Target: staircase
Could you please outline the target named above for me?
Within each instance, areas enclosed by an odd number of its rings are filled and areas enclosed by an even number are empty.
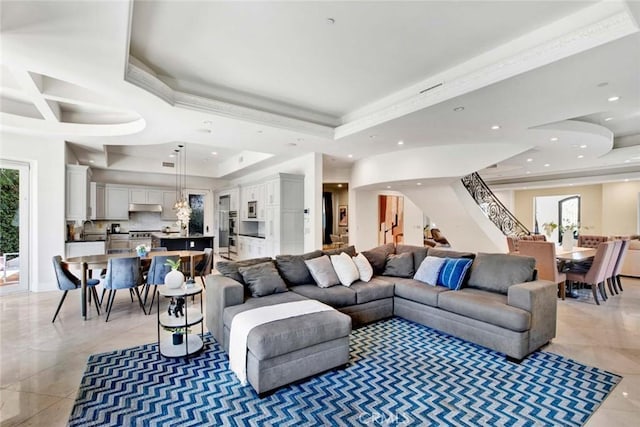
[[[515,235],[520,237],[531,234],[527,227],[518,220],[500,201],[493,193],[482,179],[477,172],[466,176],[461,179],[462,183],[469,193],[487,216],[505,236]]]

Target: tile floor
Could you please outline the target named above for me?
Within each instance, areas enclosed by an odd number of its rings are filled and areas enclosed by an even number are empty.
[[[152,316],[143,316],[137,304],[131,303],[127,292],[120,292],[116,300],[109,323],[104,323],[104,316],[98,317],[92,309],[90,320],[82,321],[79,314],[79,292],[70,293],[54,325],[50,321],[62,293],[56,291],[0,297],[0,426],[65,426],[74,401],[87,357],[91,354],[153,342],[156,338],[155,307]],[[637,426],[640,419],[640,279],[624,278],[623,283],[625,290],[622,295],[612,297],[601,306],[596,306],[591,299],[559,301],[557,337],[546,350],[623,375],[624,379],[589,421],[586,426]]]

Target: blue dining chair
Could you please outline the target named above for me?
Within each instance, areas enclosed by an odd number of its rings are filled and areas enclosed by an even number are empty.
[[[152,257],[151,264],[147,273],[147,278],[145,288],[144,304],[146,304],[149,290],[152,285],[154,286],[151,303],[147,314],[150,314],[152,309],[156,291],[158,285],[164,285],[165,276],[171,271],[171,267],[167,264],[167,260],[177,261],[180,257],[176,256],[171,256],[160,255]]]
[[[70,272],[70,271],[63,266],[61,256],[54,256],[52,260],[58,288],[64,292],[61,298],[53,318],[52,323],[54,323],[66,297],[69,290],[77,289],[81,287],[81,280]],[[101,282],[97,279],[87,279],[87,286],[93,296],[93,300],[95,304],[98,315],[100,315],[99,304],[99,300],[95,286]]]
[[[104,280],[104,288],[109,291],[107,298],[107,313],[106,322],[108,322],[109,317],[115,298],[117,290],[122,289],[126,289],[133,290],[138,298],[139,304],[145,314],[146,312],[138,288],[141,283],[140,257],[136,257],[112,258],[108,260],[107,269]]]

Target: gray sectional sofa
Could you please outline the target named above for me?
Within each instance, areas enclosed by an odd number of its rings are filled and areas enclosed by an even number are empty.
[[[318,251],[296,256],[288,255],[235,262],[220,262],[215,266],[221,274],[207,276],[206,323],[209,330],[227,352],[229,344],[229,330],[233,317],[240,312],[253,308],[306,299],[315,299],[336,309],[276,321],[256,327],[248,336],[247,379],[259,394],[344,364],[349,360],[348,346],[351,328],[394,316],[399,316],[503,353],[511,360],[520,360],[555,338],[557,287],[552,282],[535,280],[535,262],[533,258],[502,254],[474,254],[441,249],[389,244],[362,252],[373,268],[374,276],[369,282],[356,281],[348,287],[340,285],[323,288],[317,286],[304,261],[345,251],[353,256],[356,252],[353,247],[324,252]],[[426,256],[446,258],[468,258],[473,260],[461,289],[453,290],[443,286],[433,286],[411,278]],[[268,295],[256,294],[252,283],[246,285],[240,272],[251,266],[266,265],[270,268],[272,263],[287,286],[273,291],[267,286]]]

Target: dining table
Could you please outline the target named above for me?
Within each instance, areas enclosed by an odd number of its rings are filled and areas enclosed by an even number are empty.
[[[579,247],[575,246],[570,250],[566,250],[561,246],[556,249],[556,256],[558,260],[566,262],[579,262],[584,261],[595,256],[597,249],[593,248],[583,247]]]
[[[110,259],[119,258],[126,258],[136,256],[134,253],[116,253],[112,254],[94,255],[70,257],[63,260],[63,267],[70,269],[77,269],[81,270],[81,311],[83,319],[87,320],[87,282],[89,271],[96,269],[106,269]],[[179,251],[169,251],[149,252],[144,257],[140,257],[142,264],[149,263],[154,256],[178,256],[181,261],[189,261],[190,265],[190,278],[195,276],[195,262],[205,257],[205,251],[181,250]]]

